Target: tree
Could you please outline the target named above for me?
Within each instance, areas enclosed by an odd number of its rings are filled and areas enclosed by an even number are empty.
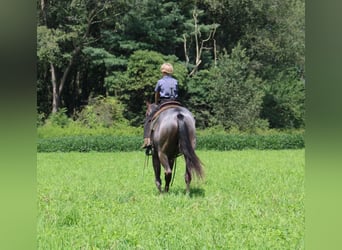
[[[127,3],[129,8],[123,17],[119,22],[118,28],[116,32],[115,39],[122,53],[129,57],[135,50],[151,50],[159,52],[166,55],[173,54],[177,54],[176,49],[182,45],[181,35],[184,21],[184,17],[180,12],[178,5],[175,1],[168,1],[151,0],[147,1],[133,1]]]
[[[91,36],[94,27],[97,23],[102,21],[106,16],[105,12],[111,12],[112,4],[110,1],[90,1],[88,2],[80,0],[66,1],[51,1],[39,0],[40,14],[38,21],[37,36],[38,40],[37,55],[39,60],[45,64],[48,64],[50,69],[52,89],[52,113],[57,112],[60,106],[60,98],[69,75],[76,59],[80,54],[84,46],[89,44],[94,41]]]
[[[291,72],[293,77],[293,69],[296,68],[297,79],[303,78],[304,74],[304,55],[305,18],[304,13],[305,9],[303,0],[297,0],[293,1],[288,0],[284,1],[262,1],[254,5],[258,7],[258,18],[253,22],[249,22],[244,25],[245,32],[240,40],[242,45],[247,48],[247,52],[249,56],[255,63],[258,75],[266,80],[271,80],[277,77],[280,72]]]
[[[203,129],[211,126],[216,124],[214,119],[213,112],[214,100],[210,97],[212,97],[211,90],[212,80],[215,79],[216,71],[214,67],[210,70],[201,70],[196,74],[191,77],[187,77],[186,94],[184,99],[184,103],[194,115],[196,122],[196,127],[203,128]]]
[[[125,80],[121,77],[123,74],[115,70],[118,68],[127,66],[127,60],[123,58],[117,57],[107,51],[103,48],[85,47],[82,52],[88,60],[93,66],[103,66],[105,69],[104,87],[106,88],[106,95],[109,95],[110,92],[117,96],[120,94],[121,86],[120,84]]]
[[[217,68],[211,69],[216,72],[215,78],[212,80],[211,91],[213,103],[213,110],[216,118],[226,129],[235,128],[241,130],[245,130],[254,128],[259,119],[259,115],[263,96],[262,82],[260,78],[256,77],[254,72],[251,68],[250,62],[245,50],[238,44],[232,51],[230,55],[226,54],[223,55],[219,58]]]
[[[220,1],[212,0],[201,0],[197,2],[200,9],[206,9],[205,19],[207,23],[218,23],[220,26],[215,35],[216,45],[218,51],[223,51],[225,48],[228,52],[239,43],[244,47],[257,75],[265,80],[274,78],[279,72],[287,70],[294,67],[298,69],[298,79],[304,75],[304,55],[305,15],[305,0],[288,0],[278,1],[260,0],[256,1],[252,0],[224,0]]]
[[[263,99],[263,103],[261,113],[261,117],[269,121],[270,127],[275,128],[303,128],[305,124],[305,115],[304,111],[305,91],[304,80],[297,80],[297,73],[294,69],[293,72],[284,72],[280,73],[274,80],[266,85],[265,95]]]

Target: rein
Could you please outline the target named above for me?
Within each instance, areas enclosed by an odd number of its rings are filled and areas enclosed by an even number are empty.
[[[145,158],[144,166],[143,171],[142,177],[144,178],[144,174],[146,166],[148,166],[149,159],[149,155],[146,155]]]

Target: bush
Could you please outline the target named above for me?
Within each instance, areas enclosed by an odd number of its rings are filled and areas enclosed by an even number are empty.
[[[219,150],[223,151],[228,150],[259,149],[260,150],[270,149],[274,150],[289,149],[293,149],[304,148],[304,138],[302,134],[272,134],[270,135],[225,135],[227,136],[219,135],[210,135],[202,136],[197,138],[197,148],[204,150]]]
[[[76,120],[85,126],[90,128],[105,127],[110,127],[117,123],[121,123],[126,121],[123,117],[123,112],[124,108],[122,104],[114,97],[108,97],[98,96],[94,98],[89,98],[89,102],[87,106],[83,110],[77,114],[77,118]]]
[[[45,124],[45,125],[37,128],[37,132],[38,138],[55,138],[59,137],[88,136],[116,136],[127,135],[131,136],[134,135],[138,136],[143,134],[143,130],[142,127],[131,127],[124,123],[120,123],[116,124],[111,127],[107,128],[108,127],[102,127],[92,128],[85,126],[79,122],[71,121],[67,126],[62,128],[58,126]]]
[[[51,113],[48,118],[45,122],[48,125],[57,126],[62,127],[62,128],[66,126],[70,123],[71,119],[68,118],[67,113],[66,115],[67,109],[65,108],[61,108],[60,110],[54,113]]]
[[[41,113],[37,112],[37,118],[36,125],[37,127],[42,126],[43,126],[45,121],[44,122],[45,118],[46,118],[44,113]]]
[[[74,152],[72,151],[80,152],[87,152],[94,151],[103,152],[126,151],[134,151],[139,149],[142,143],[142,137],[134,136],[73,136],[69,137],[47,138],[38,139],[37,152]]]
[[[304,139],[303,134],[281,134],[259,135],[221,135],[203,135],[197,137],[197,149],[202,150],[218,150],[222,151],[229,150],[258,149],[262,150],[267,149],[279,150],[282,149],[295,149],[304,148]],[[68,137],[48,138],[38,139],[37,152],[54,152],[58,151],[63,152],[69,152],[73,151],[82,152],[96,151],[101,152],[128,151],[132,151],[139,150],[142,143],[142,136],[72,136]]]

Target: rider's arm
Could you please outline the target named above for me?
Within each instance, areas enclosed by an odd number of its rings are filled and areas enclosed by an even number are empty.
[[[155,92],[155,104],[157,104],[158,106],[160,94],[159,92]]]

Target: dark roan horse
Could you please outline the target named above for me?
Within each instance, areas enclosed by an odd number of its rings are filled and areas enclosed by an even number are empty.
[[[159,191],[162,192],[162,182],[160,177],[161,171],[161,164],[164,168],[165,178],[165,192],[169,192],[169,187],[172,176],[173,167],[176,159],[180,154],[184,156],[186,166],[185,173],[186,193],[190,194],[190,183],[192,179],[192,173],[196,173],[198,177],[202,178],[204,175],[202,164],[195,152],[196,137],[195,134],[195,120],[191,112],[184,107],[171,105],[164,110],[158,111],[159,115],[151,121],[152,130],[151,134],[152,152],[153,165],[155,176],[155,183]],[[152,110],[157,108],[157,105],[148,103],[146,115],[149,115]]]

